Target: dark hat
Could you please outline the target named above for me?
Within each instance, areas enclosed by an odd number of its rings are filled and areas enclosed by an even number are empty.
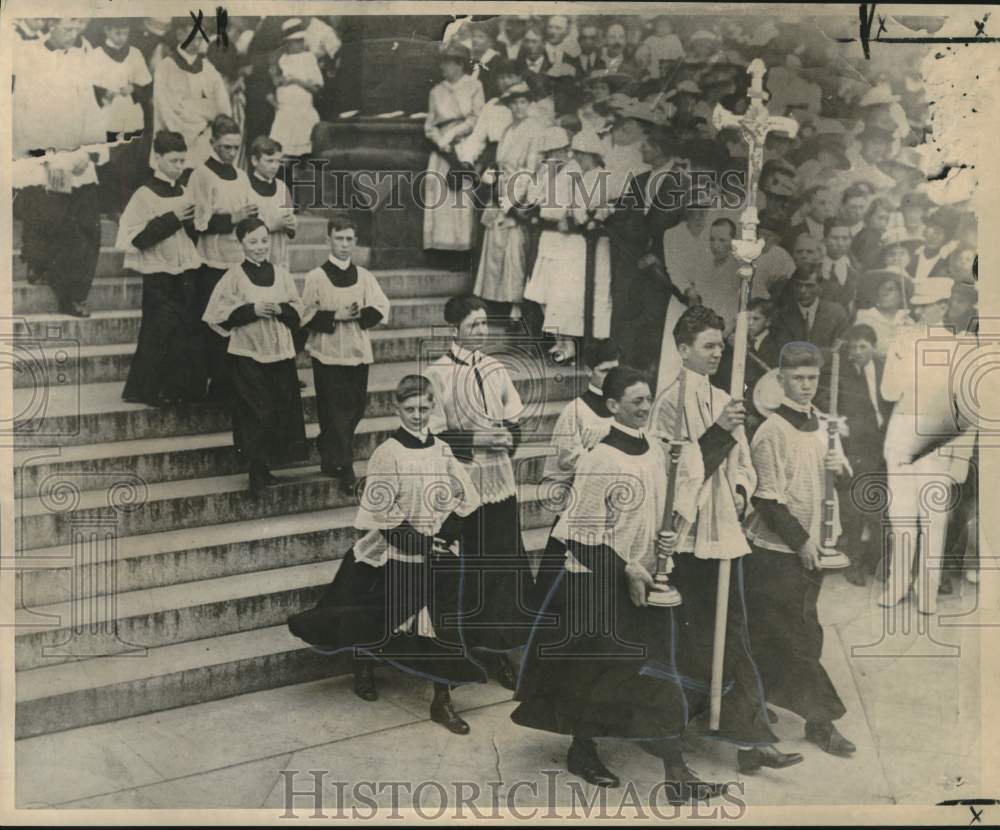
[[[508,88],[498,99],[502,104],[509,104],[514,98],[526,98],[533,101],[537,97],[527,83],[523,82],[519,82]]]
[[[471,58],[471,54],[468,48],[454,40],[452,40],[442,46],[437,57],[439,62],[452,61],[463,63],[468,63]]]

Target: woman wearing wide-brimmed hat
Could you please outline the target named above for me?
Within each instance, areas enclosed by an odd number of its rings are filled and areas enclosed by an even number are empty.
[[[522,300],[526,277],[528,232],[520,217],[519,209],[527,206],[527,192],[539,162],[539,143],[545,130],[544,125],[530,114],[534,94],[528,85],[522,82],[511,86],[499,99],[511,112],[511,122],[498,144],[496,155],[496,203],[486,208],[481,221],[485,229],[474,291],[475,295],[489,302],[501,304],[502,313],[520,315],[518,306]]]
[[[467,252],[473,248],[475,236],[475,205],[470,193],[448,187],[448,173],[454,161],[454,144],[470,133],[484,104],[482,84],[468,73],[470,56],[469,50],[457,43],[449,43],[440,51],[439,61],[444,79],[431,89],[424,132],[435,148],[430,156],[422,194],[424,209],[423,246],[427,250]]]

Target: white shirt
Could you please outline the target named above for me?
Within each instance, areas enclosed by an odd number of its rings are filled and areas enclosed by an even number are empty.
[[[958,245],[957,240],[952,240],[941,247],[935,255],[928,257],[925,253],[925,246],[921,247],[917,252],[914,258],[914,280],[927,279],[938,262],[948,257]]]
[[[881,428],[884,420],[879,407],[877,390],[876,375],[876,371],[874,361],[870,360],[862,370],[864,375],[869,398],[871,402],[875,412],[877,424]]]
[[[824,280],[829,280],[832,275],[841,286],[845,285],[849,271],[850,263],[850,258],[846,255],[838,259],[834,260],[827,256],[824,256],[821,264],[821,275]]]
[[[810,306],[806,307],[807,306],[798,305],[799,312],[800,314],[806,322],[807,332],[812,330],[819,302],[818,297]]]

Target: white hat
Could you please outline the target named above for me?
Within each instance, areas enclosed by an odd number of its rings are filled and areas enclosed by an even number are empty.
[[[859,102],[859,106],[863,107],[896,103],[899,101],[899,97],[892,93],[890,86],[886,83],[881,83],[876,85],[866,92],[861,98]]]
[[[715,41],[719,39],[719,36],[713,32],[708,30],[698,30],[688,37],[688,41],[693,42],[697,40],[708,40]]]
[[[566,130],[560,127],[549,127],[542,135],[539,145],[539,152],[549,152],[571,146],[569,136]]]
[[[603,158],[606,152],[606,147],[594,130],[584,129],[574,135],[570,146],[573,151],[594,154]]]
[[[950,298],[954,281],[950,278],[944,277],[929,277],[914,281],[915,290],[909,301],[911,305],[926,305],[944,301]]]
[[[305,37],[305,25],[300,18],[291,18],[283,22],[281,28],[282,36],[284,41],[303,38]]]

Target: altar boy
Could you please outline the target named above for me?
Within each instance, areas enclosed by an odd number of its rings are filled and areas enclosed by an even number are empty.
[[[356,266],[351,260],[357,239],[356,224],[348,215],[338,214],[328,220],[327,231],[331,253],[327,261],[307,274],[302,297],[309,332],[305,349],[311,354],[320,427],[319,448],[322,472],[338,480],[343,495],[353,494],[357,481],[353,468],[353,435],[364,414],[367,399],[369,368],[374,361],[369,330],[387,318],[390,304],[374,276],[367,269]]]

